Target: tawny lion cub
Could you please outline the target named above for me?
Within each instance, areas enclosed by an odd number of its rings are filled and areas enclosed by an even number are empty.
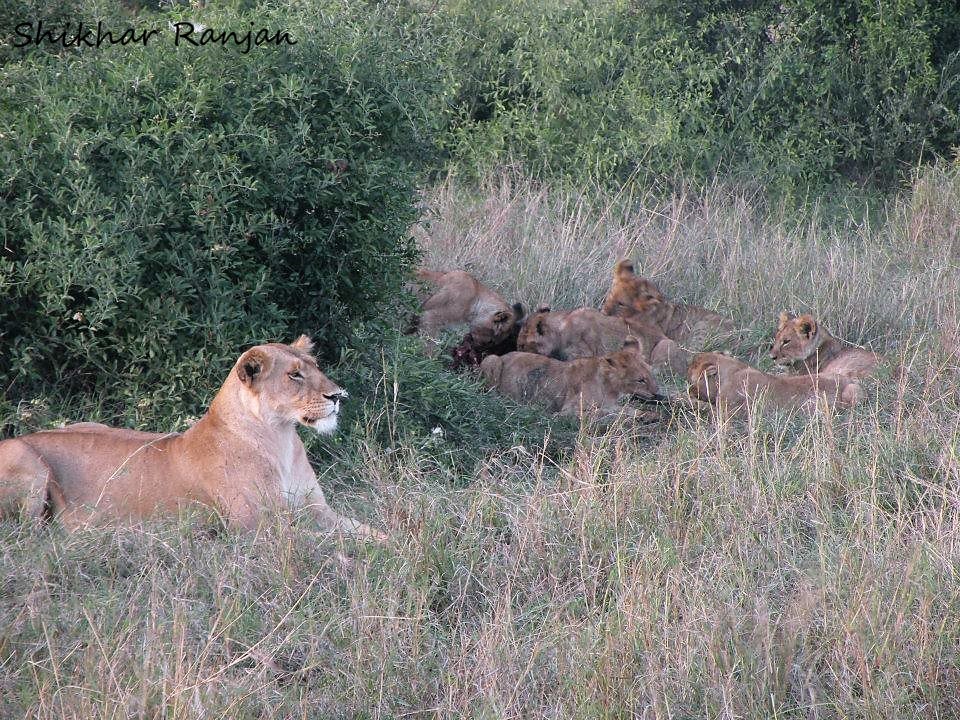
[[[515,332],[524,314],[523,307],[518,304],[511,306],[498,294],[461,269],[441,273],[421,268],[416,274],[417,280],[431,288],[433,292],[423,300],[423,310],[416,327],[422,335],[434,337],[440,330],[462,324],[467,324],[474,344],[483,347],[495,345],[503,341]]]
[[[733,321],[703,307],[672,302],[666,298],[656,285],[648,279],[636,275],[632,261],[623,259],[614,266],[613,282],[602,307],[602,312],[607,315],[639,319],[659,327],[664,335],[687,347],[700,348],[708,338],[716,336],[732,336],[737,332]]]
[[[291,345],[269,344],[252,347],[241,356],[213,400],[207,413],[185,433],[156,434],[110,427],[95,423],[82,423],[0,442],[0,481],[8,501],[17,494],[25,514],[39,517],[48,498],[55,515],[69,528],[103,520],[143,519],[158,513],[172,513],[185,504],[198,503],[219,509],[230,525],[245,529],[255,529],[265,509],[284,505],[308,508],[321,526],[361,536],[386,537],[361,522],[338,515],[326,501],[296,430],[298,423],[322,433],[333,433],[345,392],[322,373],[311,353],[314,344],[304,335]]]
[[[700,353],[694,356],[687,373],[689,384],[688,393],[691,399],[711,404],[734,415],[758,401],[768,408],[814,410],[820,402],[837,409],[851,408],[859,399],[859,385],[854,379],[838,376],[809,375],[787,377],[770,375],[755,369],[740,360],[718,353]]]
[[[666,337],[658,327],[637,318],[625,318],[608,316],[592,308],[581,308],[570,311],[552,311],[548,306],[542,306],[525,320],[517,339],[517,350],[540,354],[559,360],[567,360],[604,355],[619,349],[627,337],[633,336],[639,339],[644,358],[654,369],[667,368],[680,375],[684,374],[691,355],[671,339]]]
[[[628,338],[620,350],[602,357],[585,358],[564,362],[541,355],[516,351],[503,356],[489,356],[481,363],[481,373],[487,385],[516,400],[538,404],[551,412],[574,416],[579,415],[581,411],[611,414],[620,411],[620,401],[627,396],[643,400],[662,400],[650,368],[644,360],[639,342],[634,338]]]
[[[824,374],[841,375],[851,378],[862,378],[875,372],[883,356],[869,350],[852,345],[833,336],[811,314],[803,314],[795,317],[781,311],[770,355],[778,365],[790,367],[793,371],[811,374]]]

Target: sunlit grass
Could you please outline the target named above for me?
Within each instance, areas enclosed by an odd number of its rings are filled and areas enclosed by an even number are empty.
[[[405,430],[379,418],[348,469],[351,482],[330,495],[331,504],[391,531],[389,547],[371,547],[318,534],[305,519],[278,517],[254,537],[230,536],[205,519],[65,535],[59,530],[0,525],[0,717],[77,718],[505,717],[950,718],[960,714],[960,450],[958,356],[957,182],[940,168],[921,179],[880,221],[800,222],[760,208],[728,189],[664,200],[570,194],[505,174],[472,189],[450,181],[424,192],[431,222],[416,231],[428,265],[468,268],[512,300],[566,307],[600,302],[614,260],[629,255],[671,295],[732,315],[759,340],[771,334],[778,310],[814,310],[837,335],[875,348],[910,370],[901,382],[886,368],[854,411],[836,416],[754,418],[748,423],[719,425],[710,416],[678,411],[658,438],[641,437],[623,424],[581,434],[562,461],[525,444],[489,452],[468,477],[455,477],[422,446],[401,449],[381,438]]]

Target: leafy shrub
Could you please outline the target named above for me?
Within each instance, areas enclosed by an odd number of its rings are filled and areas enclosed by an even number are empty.
[[[899,2],[792,0],[787,2],[710,0],[640,3],[605,0],[595,3],[530,0],[450,0],[442,4],[436,23],[445,39],[452,111],[448,149],[468,173],[481,166],[518,160],[534,171],[573,179],[590,178],[616,183],[635,176],[647,180],[735,175],[782,191],[851,182],[888,187],[929,153],[945,153],[960,140],[960,12],[955,3],[906,0]]]
[[[418,149],[431,140],[428,118],[417,108],[428,108],[429,80],[419,77],[417,51],[383,29],[376,11],[357,17],[314,6],[310,13],[264,9],[249,15],[230,9],[211,9],[195,19],[212,28],[265,27],[290,31],[297,45],[255,48],[246,54],[216,46],[175,48],[170,35],[142,47],[107,47],[83,52],[31,53],[0,67],[0,298],[0,384],[10,405],[48,391],[95,398],[103,413],[125,411],[144,421],[200,409],[245,345],[311,333],[329,362],[348,341],[352,323],[374,318],[398,295],[415,250],[406,230],[417,215],[413,205]]]
[[[723,142],[716,144],[717,161],[744,153],[754,167],[769,165],[769,176],[799,179],[805,185],[846,179],[873,186],[889,187],[929,152],[943,153],[960,140],[958,106],[960,99],[960,62],[956,24],[960,17],[956,4],[913,0],[881,3],[856,0],[827,4],[814,0],[795,0],[784,4],[703,2],[708,11],[687,29],[697,37],[702,52],[716,59],[724,82],[716,87],[715,100]],[[949,35],[953,35],[952,52],[943,52]]]
[[[16,48],[12,43],[21,41],[15,33],[15,27],[24,22],[33,22],[42,18],[45,24],[54,28],[62,27],[73,19],[82,16],[85,4],[80,0],[0,0],[0,64],[20,58],[29,53],[57,53],[63,51],[63,47],[49,44],[31,45],[24,49]]]

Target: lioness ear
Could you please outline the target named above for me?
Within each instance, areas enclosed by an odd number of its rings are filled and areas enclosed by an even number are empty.
[[[778,322],[778,330],[783,328],[787,324],[790,319],[790,317],[786,311],[781,311],[779,315]]]
[[[799,318],[799,329],[802,334],[808,337],[812,335],[816,332],[817,324],[814,318],[809,315],[805,315]]]
[[[314,348],[314,343],[310,337],[305,334],[301,334],[291,345],[291,347],[302,352],[311,353]]]
[[[266,374],[271,365],[272,361],[269,355],[259,348],[253,348],[245,353],[240,359],[237,364],[237,374],[240,380],[246,385],[251,386]]]
[[[512,307],[514,313],[514,317],[515,321],[519,322],[523,319],[525,315],[525,311],[524,306],[520,303],[515,303]]]
[[[715,364],[709,364],[704,367],[703,375],[707,377],[714,377],[718,376],[718,366]]]
[[[498,324],[506,322],[511,319],[511,313],[507,311],[498,311],[493,317],[493,321]]]
[[[629,259],[622,259],[614,266],[614,277],[629,276],[634,276],[635,272],[633,262]]]

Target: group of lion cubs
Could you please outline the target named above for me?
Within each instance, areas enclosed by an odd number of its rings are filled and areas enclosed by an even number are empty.
[[[700,348],[708,338],[724,339],[736,333],[733,321],[701,307],[670,301],[651,280],[637,275],[631,260],[621,260],[614,268],[612,284],[600,311],[589,307],[557,312],[542,306],[525,319],[522,306],[512,305],[464,271],[436,272],[421,269],[417,276],[426,289],[418,330],[428,335],[446,327],[466,323],[471,329],[461,344],[453,350],[454,364],[478,364],[485,383],[513,399],[535,402],[554,412],[576,415],[584,411],[603,414],[622,412],[622,399],[662,400],[653,371],[685,375],[689,383],[688,394],[692,401],[711,404],[726,414],[736,414],[755,404],[780,408],[811,408],[822,402],[837,408],[849,407],[859,399],[859,379],[877,369],[880,356],[835,338],[810,315],[795,317],[782,313],[770,356],[779,364],[793,368],[793,376],[769,375],[725,354],[709,352],[692,354],[688,348]]]
[[[360,522],[337,514],[327,503],[295,427],[300,423],[322,433],[334,432],[346,393],[318,369],[311,340],[303,335],[292,344],[271,343],[253,347],[240,356],[203,417],[184,433],[156,434],[86,422],[0,441],[0,509],[39,519],[51,514],[69,528],[108,521],[140,519],[195,503],[215,508],[231,526],[253,530],[267,509],[282,506],[307,510],[321,527],[381,540],[387,536]],[[671,302],[652,282],[636,275],[629,260],[615,266],[613,282],[601,312],[587,307],[561,313],[542,307],[524,320],[521,306],[512,306],[464,271],[417,273],[426,292],[418,328],[427,335],[449,326],[467,323],[471,329],[454,354],[455,363],[477,363],[487,383],[513,398],[535,401],[560,413],[619,412],[622,399],[662,400],[652,369],[687,374],[690,397],[735,412],[758,400],[778,406],[809,406],[821,399],[839,408],[853,404],[858,396],[857,379],[875,370],[879,356],[834,338],[809,315],[781,316],[771,355],[778,363],[795,366],[796,376],[770,376],[724,354],[702,353],[691,357],[687,347],[700,347],[706,337],[732,333],[732,321],[700,307]]]

